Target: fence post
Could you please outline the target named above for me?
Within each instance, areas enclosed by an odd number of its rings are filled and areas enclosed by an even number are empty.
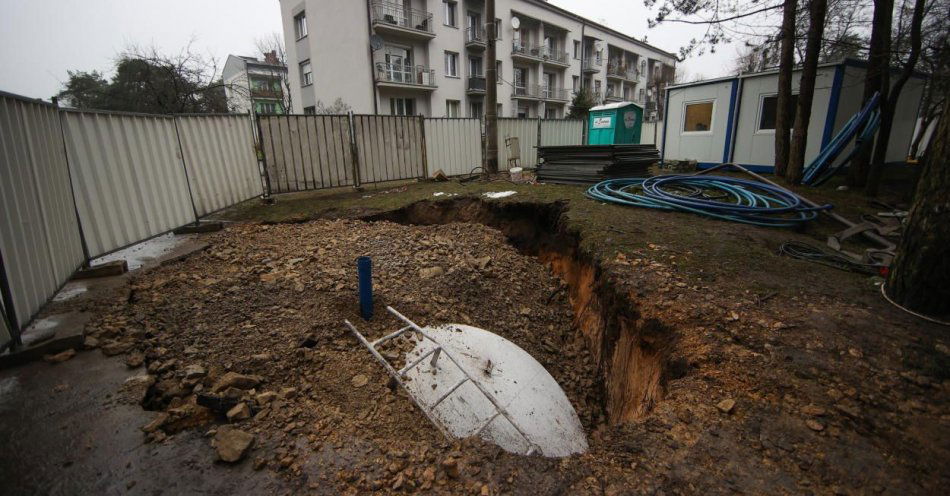
[[[261,124],[261,115],[255,111],[253,115],[256,123],[258,138],[256,153],[265,189],[263,197],[264,200],[269,200],[273,194],[269,174],[267,170],[267,163],[265,149],[263,141],[263,134]]]
[[[355,135],[355,130],[354,115],[353,111],[349,111],[348,114],[349,138],[353,167],[353,183],[354,189],[359,189],[361,186],[361,180],[359,171],[360,163],[359,152]]]
[[[422,178],[424,179],[429,177],[428,159],[427,152],[427,145],[425,127],[425,117],[419,114],[418,118],[421,131],[422,152],[423,172]]]
[[[536,150],[540,148],[542,145],[542,119],[539,115],[537,125],[537,137]]]
[[[195,219],[194,224],[199,225],[199,217],[193,192],[188,173],[182,141],[180,135],[178,123],[178,116],[171,116],[175,130],[178,143],[181,162],[185,176],[186,183],[188,190],[192,206]]]

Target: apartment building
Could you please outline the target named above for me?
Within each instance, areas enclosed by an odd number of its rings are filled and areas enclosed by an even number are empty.
[[[358,113],[444,117],[480,117],[484,116],[486,29],[484,0],[281,0],[294,113],[313,113],[319,101],[328,106],[339,98]],[[560,118],[566,116],[574,93],[584,87],[591,88],[599,102],[634,101],[646,106],[647,117],[661,115],[656,104],[662,99],[655,89],[661,81],[671,82],[676,60],[674,55],[541,0],[496,0],[498,100],[499,116]]]
[[[222,72],[222,78],[225,84],[225,91],[229,107],[235,112],[250,112],[262,114],[281,114],[286,112],[287,100],[284,90],[285,82],[287,78],[287,67],[279,61],[276,52],[266,53],[263,61],[254,57],[246,56],[229,55]]]

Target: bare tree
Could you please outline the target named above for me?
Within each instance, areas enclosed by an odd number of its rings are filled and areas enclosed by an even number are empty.
[[[799,88],[799,92],[792,136],[792,142],[787,166],[786,177],[787,182],[794,184],[799,184],[802,180],[807,133],[810,119],[821,46],[822,35],[827,5],[826,0],[809,0],[809,27],[805,55]]]
[[[789,133],[795,110],[792,106],[792,79],[794,67],[794,38],[797,0],[784,0],[782,25],[779,37],[781,41],[781,47],[776,108],[776,120],[774,144],[775,152],[774,172],[776,176],[784,176],[787,168],[790,150],[790,140]]]
[[[264,37],[257,39],[255,43],[257,49],[261,56],[266,59],[271,54],[279,64],[285,68],[281,70],[274,69],[272,76],[280,79],[281,83],[284,106],[287,112],[292,112],[292,98],[286,52],[283,37],[280,33],[275,32]]]

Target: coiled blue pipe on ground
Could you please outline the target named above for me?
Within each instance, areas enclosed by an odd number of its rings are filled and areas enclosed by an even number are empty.
[[[596,200],[618,204],[657,209],[690,212],[714,218],[748,224],[771,227],[795,227],[816,218],[819,210],[832,208],[830,204],[815,208],[807,206],[798,195],[786,189],[768,184],[740,178],[720,176],[664,175],[647,178],[624,178],[607,180],[590,187],[586,192],[587,196]]]

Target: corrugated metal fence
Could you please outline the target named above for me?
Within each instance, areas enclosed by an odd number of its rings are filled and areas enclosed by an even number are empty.
[[[518,137],[521,158],[519,162],[519,167],[534,168],[538,163],[537,146],[576,145],[582,144],[583,134],[585,123],[581,120],[545,119],[529,119],[499,118],[498,122],[499,150],[499,168],[503,170],[507,169],[509,164],[510,150],[506,143],[507,138]]]
[[[18,332],[83,262],[195,221],[198,217],[263,193],[252,128],[247,115],[194,115],[170,116],[61,110],[49,104],[0,92],[0,285],[4,313],[12,330]],[[7,345],[6,332],[0,332],[0,347]]]
[[[28,323],[32,317],[84,261],[84,257],[70,185],[69,171],[64,153],[62,131],[57,109],[50,105],[10,95],[0,94],[0,202],[0,286],[4,299],[3,306],[11,328],[16,329]]]
[[[426,155],[431,173],[441,169],[447,176],[453,176],[467,174],[477,167],[482,167],[483,150],[481,120],[472,118],[426,118],[425,123],[426,147]]]

